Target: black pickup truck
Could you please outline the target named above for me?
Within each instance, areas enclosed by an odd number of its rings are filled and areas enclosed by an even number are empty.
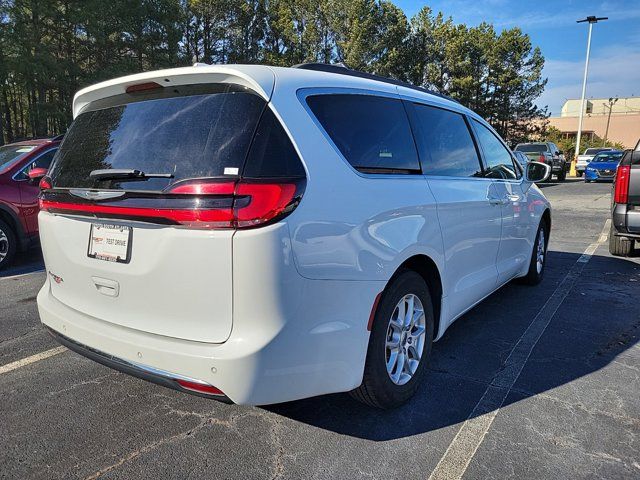
[[[626,151],[617,169],[612,194],[612,223],[609,238],[609,252],[614,255],[625,256],[631,253],[637,240],[640,244],[640,140],[635,149]]]

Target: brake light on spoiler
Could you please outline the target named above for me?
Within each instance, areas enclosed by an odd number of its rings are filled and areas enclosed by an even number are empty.
[[[284,180],[259,180],[261,181],[243,180],[235,182],[208,180],[183,181],[171,186],[160,195],[155,197],[162,200],[162,205],[150,207],[148,201],[138,204],[134,198],[128,199],[126,206],[121,201],[101,202],[80,202],[61,200],[45,194],[40,197],[40,209],[53,213],[65,213],[106,218],[133,219],[155,223],[179,225],[192,228],[213,229],[235,229],[257,227],[279,220],[294,210],[301,199],[304,189],[304,179]],[[181,201],[174,208],[174,201]],[[184,200],[188,203],[188,207],[184,207]]]

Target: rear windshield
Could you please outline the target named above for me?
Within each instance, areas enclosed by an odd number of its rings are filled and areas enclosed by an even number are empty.
[[[260,97],[240,87],[228,85],[211,86],[212,93],[194,95],[156,98],[111,106],[80,114],[75,120],[67,133],[50,173],[53,188],[89,188],[157,191],[166,188],[170,184],[183,179],[207,177],[236,176],[240,173],[266,102]],[[171,174],[173,178],[150,178],[146,180],[119,180],[90,178],[90,172],[101,169],[135,169],[148,174]]]
[[[0,173],[14,164],[25,155],[30,152],[34,150],[37,146],[23,145],[9,145],[5,146],[0,146]]]
[[[546,144],[524,144],[522,145],[517,145],[515,149],[515,150],[527,153],[537,153],[546,152],[548,149]]]

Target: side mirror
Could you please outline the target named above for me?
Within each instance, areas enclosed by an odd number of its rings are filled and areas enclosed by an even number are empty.
[[[37,167],[32,169],[28,172],[28,176],[29,180],[32,184],[36,184],[37,183],[44,177],[45,177],[48,171],[46,168],[41,168]]]
[[[535,183],[536,182],[542,182],[546,180],[550,177],[551,173],[551,166],[540,162],[531,161],[527,163],[525,170],[525,179],[529,182]]]

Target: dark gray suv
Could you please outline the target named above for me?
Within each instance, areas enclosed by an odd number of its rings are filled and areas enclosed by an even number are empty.
[[[629,255],[633,250],[635,241],[640,241],[640,140],[635,149],[626,151],[617,169],[612,194],[612,222],[609,239],[609,249],[611,254],[623,256]]]
[[[564,181],[571,165],[566,160],[563,153],[559,149],[553,142],[534,142],[530,143],[521,143],[516,146],[514,150],[523,153],[528,157],[530,161],[534,161],[547,164],[551,166],[553,175],[560,181]]]

